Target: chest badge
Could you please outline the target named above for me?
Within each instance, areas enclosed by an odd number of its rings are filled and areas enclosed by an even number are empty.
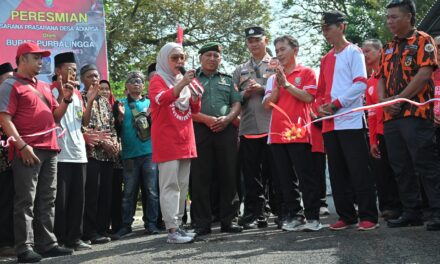
[[[405,62],[404,63],[406,67],[407,67],[411,66],[413,58],[412,56],[407,56]]]
[[[222,76],[221,75],[219,83],[217,84],[222,85],[227,85],[226,79]]]
[[[299,86],[300,84],[301,86],[301,77],[297,77],[294,79],[295,85]]]

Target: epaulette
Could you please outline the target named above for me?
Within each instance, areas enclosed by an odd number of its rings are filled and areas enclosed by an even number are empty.
[[[227,77],[232,78],[232,76],[231,75],[220,72],[217,74]]]

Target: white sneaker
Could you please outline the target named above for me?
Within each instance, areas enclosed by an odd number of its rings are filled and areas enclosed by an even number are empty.
[[[196,237],[196,233],[192,232],[188,232],[182,228],[180,228],[176,231],[178,232],[183,236],[191,237],[192,238]]]
[[[321,216],[330,215],[329,209],[326,207],[320,207],[319,213]]]
[[[194,241],[194,238],[187,236],[183,236],[177,231],[173,232],[175,233],[168,233],[167,243],[174,244],[179,244],[190,243]]]
[[[293,219],[293,220],[286,223],[282,225],[282,230],[287,231],[298,231],[302,230],[302,226],[304,225],[304,221],[296,220],[298,219]]]
[[[319,220],[309,220],[311,221],[307,221],[307,223],[302,226],[301,230],[304,231],[318,231],[323,228]]]

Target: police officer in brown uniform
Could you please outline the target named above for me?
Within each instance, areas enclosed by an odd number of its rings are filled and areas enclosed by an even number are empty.
[[[256,26],[245,29],[246,42],[248,49],[251,54],[251,58],[243,64],[238,66],[234,72],[233,77],[234,82],[243,97],[239,131],[240,141],[240,155],[241,167],[245,183],[244,214],[239,220],[239,224],[248,229],[267,226],[267,216],[264,209],[268,199],[268,182],[271,179],[272,169],[271,163],[272,155],[267,144],[267,138],[270,120],[271,111],[264,108],[262,104],[262,100],[264,95],[264,90],[268,77],[274,73],[269,67],[271,57],[267,52],[268,38],[266,37],[264,28]],[[271,204],[272,210],[276,209],[273,202]]]

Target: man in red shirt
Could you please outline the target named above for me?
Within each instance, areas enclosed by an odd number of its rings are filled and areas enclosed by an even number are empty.
[[[400,216],[402,208],[399,197],[397,185],[394,174],[390,165],[386,148],[383,132],[383,112],[382,108],[368,109],[368,123],[370,143],[371,164],[376,184],[379,206],[382,216],[385,220],[394,219]],[[367,69],[371,69],[370,73],[370,77],[367,82],[366,99],[367,106],[378,103],[377,92],[377,87],[378,79],[374,74],[378,72],[381,55],[382,44],[380,40],[376,39],[370,39],[363,42],[362,48],[365,58]]]
[[[71,99],[72,93],[72,87],[65,86],[62,90],[64,99],[59,104],[52,94],[48,84],[40,81],[36,78],[42,67],[42,58],[50,55],[49,51],[42,50],[36,43],[27,42],[18,47],[16,58],[18,71],[0,86],[0,123],[8,136],[13,136],[16,140],[10,150],[9,155],[13,160],[13,169],[15,185],[14,212],[14,226],[15,240],[18,262],[39,262],[42,257],[49,257],[73,254],[71,250],[60,247],[53,232],[54,222],[54,206],[56,190],[57,153],[59,149],[55,130],[51,131],[63,116]],[[41,255],[34,251],[34,236],[35,238],[35,246]],[[36,133],[43,133],[36,136],[29,136]]]
[[[291,141],[280,135],[289,127],[285,125],[288,121],[284,115],[276,110],[272,110],[269,139],[280,184],[282,199],[282,229],[288,231],[304,230],[317,231],[322,227],[319,221],[320,198],[319,177],[313,170],[310,129],[308,128],[303,137],[299,137]],[[290,36],[282,36],[274,40],[277,57],[281,65],[276,68],[276,75],[272,75],[268,80],[263,103],[269,108],[271,103],[275,104],[285,111],[292,121],[302,120],[301,124],[310,122],[310,108],[317,90],[315,72],[311,69],[297,64],[297,56],[299,49],[298,41]],[[301,193],[305,209],[300,205]],[[305,225],[304,215],[307,221]]]

